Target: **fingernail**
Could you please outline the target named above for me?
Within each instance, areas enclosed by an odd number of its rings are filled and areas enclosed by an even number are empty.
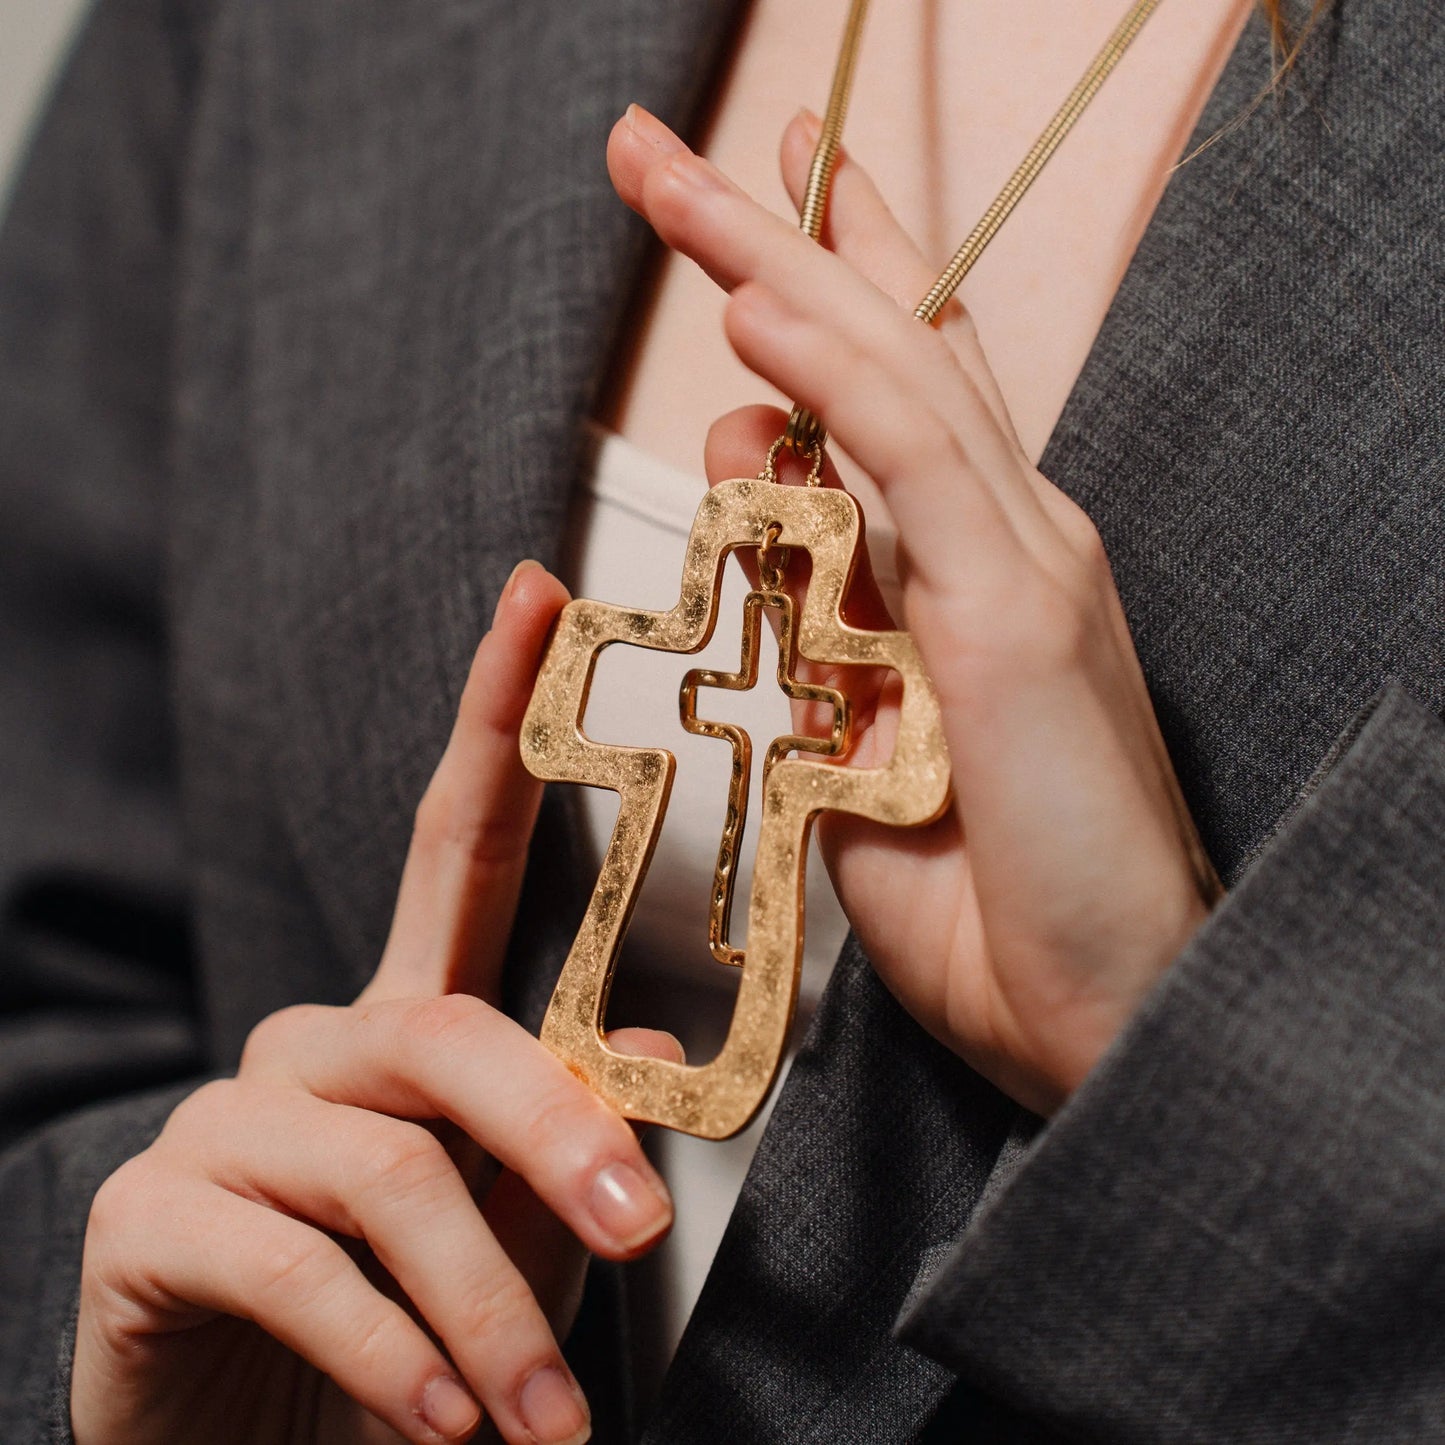
[[[524,1425],[540,1445],[579,1445],[591,1437],[589,1416],[585,1401],[575,1383],[557,1367],[547,1366],[534,1372],[524,1384],[518,1401]]]
[[[808,140],[815,145],[822,135],[822,120],[808,108],[804,107],[800,109],[795,117],[795,122],[799,124]]]
[[[601,1170],[595,1178],[591,1193],[591,1206],[594,1219],[622,1250],[634,1249],[653,1239],[665,1228],[671,1217],[671,1208],[664,1196],[628,1164],[614,1163]]]
[[[686,1055],[684,1046],[677,1036],[665,1030],[661,1030],[657,1032],[661,1032],[672,1044],[675,1055],[678,1062],[685,1062]]]
[[[629,127],[642,139],[663,153],[676,153],[687,149],[684,143],[664,124],[645,109],[634,103],[627,108],[624,118]]]
[[[532,559],[524,559],[517,564],[509,575],[500,592],[493,615],[493,626],[502,608],[503,603],[511,591],[519,575],[528,570],[540,568],[542,564]]]
[[[715,168],[700,157],[689,154],[673,161],[670,166],[672,176],[690,188],[704,193],[724,193],[729,188]]]
[[[480,1407],[456,1380],[448,1376],[438,1376],[428,1384],[422,1397],[421,1410],[422,1417],[432,1430],[445,1439],[453,1439],[472,1434],[481,1418]]]
[[[638,1045],[624,1032],[607,1035],[606,1043],[613,1051],[628,1057],[658,1057],[651,1048]],[[678,1062],[685,1062],[685,1049],[680,1040],[673,1034],[665,1030],[650,1030],[653,1034],[668,1040]]]

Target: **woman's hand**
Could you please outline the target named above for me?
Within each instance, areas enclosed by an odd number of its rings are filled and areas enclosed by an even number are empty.
[[[1217,890],[1166,753],[1098,534],[1087,517],[1024,456],[968,316],[955,305],[939,330],[923,326],[909,312],[934,279],[860,168],[844,157],[835,179],[825,250],[760,206],[636,106],[613,130],[608,162],[616,188],[670,246],[692,258],[730,293],[726,334],[746,365],[821,416],[844,449],[878,484],[898,525],[904,617],[942,700],[955,792],[944,818],[926,830],[891,829],[839,814],[820,820],[820,840],[847,913],[887,984],[922,1024],[1019,1101],[1041,1113],[1053,1110],[1090,1069],[1206,914]],[[754,474],[783,420],[773,408],[751,408],[722,419],[707,441],[709,479]],[[885,681],[861,692],[850,685],[863,733],[852,760],[867,766],[887,757],[898,699]],[[784,175],[796,199],[802,190],[817,125],[801,117],[784,138]],[[865,569],[846,611],[857,626],[893,625]]]
[[[205,1085],[176,1109],[156,1143],[109,1178],[96,1198],[87,1234],[71,1405],[77,1445],[265,1445],[269,1442],[451,1441],[473,1437],[481,1409],[508,1443],[583,1440],[587,1409],[557,1347],[576,1310],[587,1249],[620,1260],[644,1251],[668,1230],[671,1202],[629,1127],[494,1004],[540,790],[518,761],[517,733],[548,632],[567,595],[539,566],[523,564],[505,589],[492,630],[479,647],[450,744],[419,808],[389,941],[376,976],[351,1008],[293,1007],[261,1021],[250,1037],[236,1078]],[[611,1042],[634,1053],[679,1057],[669,1036],[631,1029]]]

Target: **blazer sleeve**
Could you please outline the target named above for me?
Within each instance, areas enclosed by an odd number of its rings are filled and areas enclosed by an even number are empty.
[[[1067,1438],[1127,1442],[1412,1442],[1445,1438],[1445,850],[1445,725],[1393,686],[1341,741],[1338,760],[1185,951],[1115,1047],[981,1206],[954,1250],[899,1326],[903,1338],[974,1382],[1056,1425]]]
[[[89,1202],[99,1182],[148,1141],[205,1064],[193,975],[168,698],[162,567],[169,349],[179,186],[199,19],[175,0],[100,0],[68,62],[0,230],[0,1152],[0,1437],[9,1443],[68,1437],[68,1329]]]

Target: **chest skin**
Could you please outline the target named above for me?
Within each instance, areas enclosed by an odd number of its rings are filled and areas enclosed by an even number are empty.
[[[1039,460],[1142,234],[1247,17],[1253,0],[1165,1],[961,289],[1028,455]],[[1121,0],[1062,5],[1053,0],[972,0],[960,5],[880,4],[869,7],[845,130],[845,145],[874,178],[905,231],[936,273],[982,214],[1129,7]],[[644,449],[690,471],[700,468],[701,438],[716,415],[761,398],[787,403],[736,361],[722,336],[720,292],[690,262],[668,255],[634,318],[630,348],[606,407],[610,423]],[[845,7],[824,0],[763,0],[748,9],[704,133],[703,152],[762,202],[791,221],[795,215],[778,173],[779,139],[798,107],[824,108]],[[846,479],[873,509],[875,490],[845,458]]]

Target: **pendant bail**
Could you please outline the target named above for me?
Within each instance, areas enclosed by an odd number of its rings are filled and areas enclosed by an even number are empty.
[[[815,448],[821,451],[827,440],[827,430],[814,412],[795,403],[790,414],[784,436],[785,443],[794,454],[800,457],[809,457]]]
[[[783,530],[781,522],[770,522],[757,549],[757,560],[761,590],[766,594],[777,594],[782,592],[786,567],[791,553],[787,547],[778,545],[778,540]]]

